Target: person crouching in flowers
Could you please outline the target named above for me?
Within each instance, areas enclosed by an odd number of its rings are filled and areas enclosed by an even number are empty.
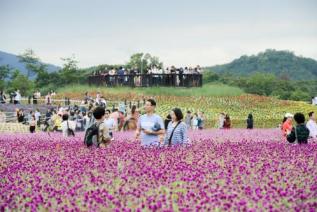
[[[173,145],[177,145],[184,144],[188,142],[187,127],[187,125],[182,121],[183,117],[183,115],[182,111],[178,108],[174,108],[171,112],[171,122],[169,122],[167,129],[164,143],[169,146]]]

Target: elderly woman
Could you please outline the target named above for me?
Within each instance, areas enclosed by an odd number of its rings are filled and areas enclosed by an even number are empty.
[[[167,145],[171,146],[172,145],[178,145],[183,144],[188,142],[187,129],[187,125],[182,121],[183,117],[182,111],[178,108],[174,108],[171,112],[171,120],[168,125],[167,129],[164,143]]]

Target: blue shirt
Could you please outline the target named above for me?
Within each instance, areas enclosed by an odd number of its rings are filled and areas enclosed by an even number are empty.
[[[164,129],[163,119],[158,115],[154,114],[150,115],[145,114],[140,117],[138,121],[138,128],[141,129],[141,145],[144,146],[158,146],[159,144],[159,136],[157,135],[149,135],[144,133],[142,129],[151,130],[151,132],[155,124],[159,124],[162,130],[163,129]]]
[[[188,142],[187,127],[187,125],[183,122],[181,122],[175,129],[171,140],[171,144],[174,145],[178,145],[183,144]],[[172,122],[171,121],[168,125],[168,127],[166,133],[165,142],[164,140],[165,145],[168,145],[169,143],[169,139],[174,128],[172,124]]]

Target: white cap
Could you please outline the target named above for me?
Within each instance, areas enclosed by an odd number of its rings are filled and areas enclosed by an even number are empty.
[[[287,118],[293,118],[293,114],[289,113],[286,113],[285,116]]]

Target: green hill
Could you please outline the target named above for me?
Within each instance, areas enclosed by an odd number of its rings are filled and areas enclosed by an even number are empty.
[[[313,59],[309,58],[305,58],[300,56],[296,56],[293,52],[287,51],[280,51],[269,49],[264,52],[262,52],[256,55],[248,56],[244,55],[239,58],[234,60],[230,63],[222,65],[218,65],[211,67],[207,67],[204,69],[218,73],[226,73],[233,74],[239,76],[246,76],[252,73],[258,72],[267,73],[272,73],[277,77],[282,79],[299,80],[317,80],[317,61]]]

